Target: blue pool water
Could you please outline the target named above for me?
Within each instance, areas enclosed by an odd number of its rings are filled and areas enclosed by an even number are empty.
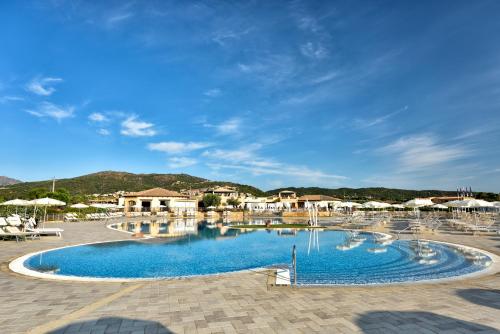
[[[223,273],[273,266],[286,266],[291,269],[291,252],[294,244],[297,248],[297,283],[303,285],[326,284],[366,284],[414,281],[452,277],[471,273],[484,268],[484,262],[468,260],[461,252],[442,244],[432,243],[425,245],[396,240],[391,245],[386,245],[374,235],[366,233],[354,234],[344,231],[286,231],[282,232],[261,230],[245,232],[234,229],[209,228],[203,224],[199,224],[193,233],[175,238],[171,238],[113,242],[78,246],[49,251],[28,258],[24,264],[29,269],[61,275],[106,278],[166,278]]]

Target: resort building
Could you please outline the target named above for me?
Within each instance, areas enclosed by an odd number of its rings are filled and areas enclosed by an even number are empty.
[[[194,215],[196,212],[198,207],[197,205],[198,201],[180,193],[162,188],[154,188],[144,191],[127,193],[123,195],[124,199],[124,209],[125,213],[134,212],[159,212],[166,211],[181,214]]]
[[[341,200],[339,199],[324,195],[304,195],[298,198],[298,207],[300,208],[307,209],[308,205],[316,205],[317,207],[329,210],[330,209],[334,209],[335,203],[341,202]]]
[[[222,206],[227,205],[227,201],[230,199],[236,199],[240,200],[241,203],[246,196],[246,194],[240,193],[242,194],[239,193],[236,187],[228,187],[230,186],[224,187],[217,186],[215,187],[206,189],[203,191],[203,195],[212,194],[216,195],[220,197],[221,201],[220,205]]]
[[[280,202],[283,203],[283,207],[290,209],[297,209],[298,207],[298,199],[296,193],[293,191],[288,190],[284,190],[278,193],[278,197]]]

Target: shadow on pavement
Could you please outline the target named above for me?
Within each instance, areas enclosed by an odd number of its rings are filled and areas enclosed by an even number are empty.
[[[83,321],[78,321],[52,331],[48,332],[50,334],[57,334],[70,333],[74,334],[81,333],[149,333],[161,334],[174,333],[158,322],[145,320],[116,317],[104,317],[102,318],[94,319]]]
[[[439,333],[443,332],[450,333],[476,333],[486,331],[489,333],[500,333],[495,328],[471,322],[461,320],[428,312],[394,311],[375,311],[365,313],[361,315],[356,319],[356,323],[364,333]]]
[[[490,289],[466,289],[457,291],[457,295],[468,301],[476,304],[493,308],[500,309],[500,290]]]

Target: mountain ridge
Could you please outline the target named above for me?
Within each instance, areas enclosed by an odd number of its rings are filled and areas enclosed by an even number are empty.
[[[454,196],[456,191],[438,190],[416,190],[379,187],[363,188],[348,188],[292,187],[280,188],[264,191],[256,187],[249,185],[225,181],[214,181],[183,173],[177,174],[144,173],[136,174],[127,172],[107,170],[70,178],[56,179],[56,190],[64,188],[72,195],[85,195],[110,193],[118,191],[138,191],[158,187],[179,191],[183,189],[196,189],[217,186],[234,186],[241,192],[249,193],[256,196],[267,196],[275,194],[282,190],[291,190],[296,192],[298,196],[315,194],[326,195],[348,200],[382,200],[399,202],[418,197],[443,196]],[[22,182],[4,186],[0,190],[0,197],[5,199],[22,198],[29,198],[31,191],[38,189],[50,191],[52,186],[52,180],[42,180],[44,181]],[[498,194],[490,193],[478,193],[480,198],[494,200],[498,200]]]
[[[19,183],[23,182],[22,181],[12,178],[5,176],[0,176],[0,186],[6,186],[15,184]]]

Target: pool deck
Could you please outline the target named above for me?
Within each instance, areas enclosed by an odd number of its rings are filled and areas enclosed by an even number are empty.
[[[368,287],[341,287],[292,289],[286,287],[266,288],[267,277],[261,272],[248,272],[212,277],[202,277],[177,280],[130,283],[74,282],[53,281],[27,277],[12,272],[7,268],[10,261],[27,253],[74,244],[131,238],[126,234],[108,229],[104,222],[51,224],[51,227],[61,227],[65,230],[63,238],[47,237],[38,240],[17,243],[13,241],[0,241],[0,310],[0,333],[209,333],[295,333],[500,333],[500,274],[439,283]],[[474,236],[455,233],[441,232],[434,235],[424,235],[429,239],[462,244],[483,249],[500,256],[500,236]]]

